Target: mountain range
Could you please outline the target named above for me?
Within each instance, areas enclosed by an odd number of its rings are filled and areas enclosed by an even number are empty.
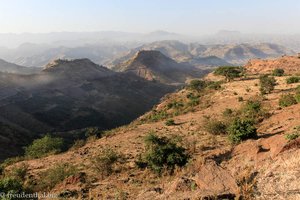
[[[110,129],[128,123],[150,109],[168,92],[174,91],[175,87],[162,84],[158,82],[149,81],[134,74],[115,72],[104,67],[96,64],[87,59],[78,59],[76,60],[56,60],[49,64],[41,71],[35,74],[25,75],[9,73],[0,73],[0,119],[2,132],[0,141],[1,145],[1,158],[13,155],[16,155],[22,151],[22,147],[29,143],[31,140],[49,132],[66,131],[80,129],[90,127],[97,127],[101,130]],[[8,146],[12,147],[9,151],[3,150]],[[25,135],[21,138],[17,135]]]
[[[111,67],[127,60],[134,56],[138,51],[143,50],[154,50],[159,51],[165,55],[179,62],[184,63],[188,63],[197,67],[203,68],[209,66],[236,65],[242,65],[246,63],[249,59],[258,58],[274,58],[283,55],[287,55],[294,54],[294,52],[284,47],[279,45],[266,43],[258,44],[241,44],[219,45],[202,45],[197,43],[193,43],[187,44],[177,41],[160,41],[144,45],[131,50],[108,63],[105,63],[106,65]]]
[[[206,45],[196,42],[181,42],[178,40],[161,40],[149,43],[139,43],[141,42],[132,43],[128,42],[124,43],[115,42],[97,43],[96,40],[93,42],[73,45],[62,42],[53,44],[37,43],[25,43],[15,48],[8,48],[0,47],[0,58],[4,59],[8,61],[22,66],[33,67],[43,67],[48,63],[57,59],[70,59],[87,58],[100,65],[104,65],[111,67],[131,58],[133,56],[140,50],[156,50],[173,59],[179,62],[183,62],[191,64],[197,67],[207,67],[225,65],[241,65],[246,63],[248,59],[257,58],[270,58],[285,55],[296,54],[291,50],[282,46],[270,43],[256,43],[214,44]]]
[[[4,60],[0,59],[0,72],[10,73],[27,74],[31,74],[39,72],[41,70],[40,68],[32,67],[25,67],[11,63],[8,62]]]

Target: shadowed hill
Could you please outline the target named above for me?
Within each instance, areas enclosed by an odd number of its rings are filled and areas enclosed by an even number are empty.
[[[12,73],[23,74],[30,74],[39,72],[40,70],[39,68],[29,67],[25,67],[11,63],[7,62],[4,60],[0,59],[0,72]]]
[[[150,109],[154,105],[167,93],[175,89],[172,87],[148,81],[133,74],[120,73],[114,72],[104,67],[97,65],[86,59],[69,61],[63,60],[58,60],[51,63],[40,73],[32,75],[0,74],[0,121],[18,129],[31,133],[32,137],[36,137],[40,134],[44,134],[48,132],[73,130],[88,127],[98,127],[101,129],[108,129],[128,123]],[[6,133],[1,131],[2,141],[5,141]],[[19,144],[15,148],[23,148]]]

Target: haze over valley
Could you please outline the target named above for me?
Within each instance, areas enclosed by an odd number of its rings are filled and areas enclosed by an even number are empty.
[[[0,199],[41,199],[42,194],[50,194],[56,199],[140,199],[144,200],[187,199],[225,200],[248,199],[300,200],[300,158],[300,30],[298,24],[300,4],[297,0],[275,1],[244,0],[213,1],[197,0],[148,1],[136,0],[113,1],[33,0],[0,0]]]

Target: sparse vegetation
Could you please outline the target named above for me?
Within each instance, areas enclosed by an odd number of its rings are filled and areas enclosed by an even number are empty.
[[[293,134],[289,134],[285,135],[285,138],[289,141],[297,139],[300,135],[298,134],[300,133],[291,133]]]
[[[167,109],[179,109],[185,106],[184,105],[182,102],[172,101],[174,102],[168,103],[167,107],[169,108]]]
[[[165,168],[168,172],[173,173],[176,166],[182,167],[188,162],[189,156],[186,151],[183,147],[177,145],[175,141],[171,141],[169,138],[163,137],[159,137],[153,133],[149,133],[145,139],[146,147],[146,152],[136,161],[137,165],[141,167],[141,166],[148,167],[156,173],[160,175]]]
[[[285,72],[284,69],[280,68],[277,68],[273,70],[272,75],[275,76],[279,76],[279,77],[284,75]]]
[[[273,91],[276,84],[276,81],[274,77],[270,77],[267,75],[261,75],[259,79],[260,81],[260,91],[262,95],[271,93]]]
[[[298,83],[300,82],[300,77],[296,76],[293,76],[286,79],[287,84]]]
[[[23,164],[18,165],[20,166],[15,166],[10,169],[6,174],[6,176],[13,178],[21,182],[24,182],[28,171],[28,165],[27,165],[23,163]]]
[[[165,123],[166,126],[172,126],[177,124],[175,122],[174,119],[168,119]]]
[[[231,117],[233,114],[233,110],[228,108],[226,108],[223,113],[223,116],[226,117]]]
[[[188,89],[193,90],[199,91],[202,90],[207,86],[205,81],[203,80],[194,80],[190,81],[190,82],[187,87]]]
[[[55,138],[49,135],[47,135],[43,137],[43,138],[35,140],[33,142],[31,145],[25,148],[25,155],[30,158],[38,158],[52,154],[60,153],[62,151],[63,145],[63,139],[61,138]]]
[[[149,115],[149,120],[153,122],[156,122],[163,119],[166,119],[168,116],[167,112],[164,110],[159,111],[153,110],[151,115]]]
[[[227,127],[225,123],[225,122],[213,119],[212,119],[205,121],[205,130],[211,134],[216,135],[225,134],[227,131]]]
[[[218,81],[216,82],[212,81],[198,80],[193,80],[187,85],[187,89],[194,90],[199,92],[207,88],[208,89],[218,90],[222,88],[221,87],[222,81]]]
[[[238,99],[239,102],[242,102],[244,100],[243,97],[239,96]]]
[[[229,126],[228,130],[229,136],[229,140],[233,143],[238,143],[244,140],[257,137],[257,132],[255,127],[253,121],[246,119],[240,119],[238,118],[233,121],[233,123]]]
[[[2,194],[6,194],[6,196],[2,196],[1,195],[0,200],[9,200],[13,198],[9,198],[9,194],[20,194],[24,189],[21,182],[18,180],[10,177],[6,177],[2,179],[0,179],[0,190]]]
[[[110,148],[108,148],[103,150],[102,151],[102,152],[91,160],[93,167],[97,173],[101,173],[102,178],[112,173],[114,169],[114,166],[118,161],[121,157],[117,152]]]
[[[77,167],[73,165],[66,163],[62,163],[64,164],[58,164],[52,167],[41,173],[41,178],[39,182],[39,189],[46,189],[50,190],[51,189],[59,183],[60,183],[67,178],[71,176],[76,175],[79,171]]]
[[[295,128],[294,126],[294,132],[289,134],[286,134],[285,137],[288,141],[291,141],[296,139],[300,137],[300,126],[296,126]]]
[[[214,72],[215,75],[220,75],[225,77],[226,81],[231,81],[235,78],[241,77],[242,76],[243,68],[241,67],[225,66],[224,66],[217,68]]]
[[[282,107],[287,107],[292,105],[297,104],[297,100],[295,99],[294,95],[290,94],[285,94],[287,95],[282,95],[279,100],[279,106]]]

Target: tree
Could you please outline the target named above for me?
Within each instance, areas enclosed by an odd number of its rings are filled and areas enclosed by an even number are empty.
[[[235,119],[233,123],[229,126],[228,130],[229,136],[229,140],[233,143],[238,143],[244,140],[257,137],[257,130],[254,125],[253,121],[246,119],[241,119],[237,118],[239,119]]]
[[[142,166],[147,166],[152,170],[158,174],[161,174],[164,169],[167,169],[172,174],[176,166],[182,167],[186,164],[189,158],[189,154],[186,154],[185,150],[183,147],[179,146],[173,141],[165,137],[159,137],[152,133],[150,133],[145,139],[146,147],[146,151],[143,156],[145,157],[142,160],[141,158],[136,162],[139,166],[144,165]]]
[[[267,94],[272,92],[273,91],[276,84],[276,81],[274,77],[270,77],[267,75],[261,75],[259,79],[260,81],[260,90],[261,94]]]
[[[51,135],[47,135],[43,137],[43,138],[35,140],[33,142],[31,145],[25,148],[25,155],[32,158],[40,158],[40,157],[61,152],[63,147],[63,143],[64,143],[62,138],[56,138],[49,136]]]
[[[283,70],[285,69],[277,68],[275,70],[274,68],[272,75],[275,76],[283,76],[285,71]]]
[[[214,71],[215,76],[216,75],[220,75],[225,77],[226,81],[231,81],[235,78],[241,77],[243,70],[241,67],[225,66],[223,66],[218,68]]]
[[[206,86],[206,82],[202,80],[191,80],[188,86],[189,89],[199,91],[205,88]]]

